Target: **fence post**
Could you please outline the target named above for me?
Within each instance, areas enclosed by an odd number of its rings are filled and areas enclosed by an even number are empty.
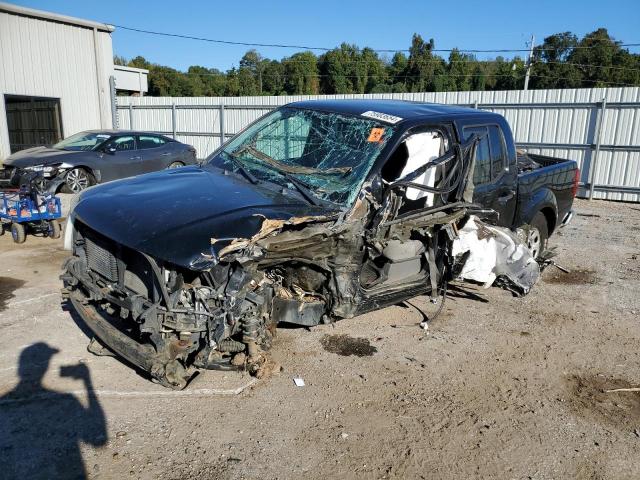
[[[133,114],[133,105],[131,104],[129,104],[129,120],[130,126],[129,124],[129,129],[132,130],[134,129]]]
[[[176,105],[174,101],[172,104],[172,132],[173,138],[175,141],[176,137]]]
[[[112,121],[112,129],[119,129],[118,121],[117,102],[116,89],[115,78],[112,74],[109,78],[110,96],[111,111]]]
[[[225,114],[224,105],[220,103],[219,110],[220,135],[221,141],[220,146],[222,146],[225,142]]]
[[[606,110],[606,95],[601,102],[596,125],[596,138],[595,149],[590,162],[589,171],[589,190],[588,199],[593,200],[594,190],[595,174],[601,145],[602,129],[604,122],[604,118]]]

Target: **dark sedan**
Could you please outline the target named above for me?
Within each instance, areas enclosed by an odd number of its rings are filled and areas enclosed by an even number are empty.
[[[4,160],[4,178],[10,179],[13,185],[19,184],[22,177],[33,172],[38,172],[42,174],[41,188],[53,192],[77,193],[92,185],[169,168],[174,168],[197,163],[196,152],[193,147],[156,133],[127,131],[105,130],[78,133],[50,147],[36,147],[17,152]]]

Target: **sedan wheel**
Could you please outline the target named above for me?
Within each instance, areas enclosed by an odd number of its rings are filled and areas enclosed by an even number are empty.
[[[169,165],[168,165],[167,169],[173,169],[183,167],[184,165],[182,162],[176,161],[174,162],[173,162]]]
[[[85,189],[91,185],[91,180],[89,174],[84,170],[80,168],[74,168],[67,173],[66,178],[66,182],[67,186],[72,193],[77,193]]]

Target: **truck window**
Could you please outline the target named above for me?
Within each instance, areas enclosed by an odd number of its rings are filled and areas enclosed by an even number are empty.
[[[489,125],[489,143],[491,158],[491,179],[494,180],[503,172],[506,166],[506,154],[502,131],[497,125]]]
[[[488,127],[486,126],[463,127],[463,133],[465,141],[469,139],[473,134],[477,134],[480,138],[476,151],[475,166],[473,177],[474,185],[482,185],[491,181],[491,158],[489,142]]]

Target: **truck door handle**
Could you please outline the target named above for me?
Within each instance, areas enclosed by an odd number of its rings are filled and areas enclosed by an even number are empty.
[[[498,202],[502,204],[505,204],[515,196],[515,192],[512,191],[498,197]]]
[[[140,160],[141,158],[141,156],[134,156],[129,158],[131,159],[129,160]]]

